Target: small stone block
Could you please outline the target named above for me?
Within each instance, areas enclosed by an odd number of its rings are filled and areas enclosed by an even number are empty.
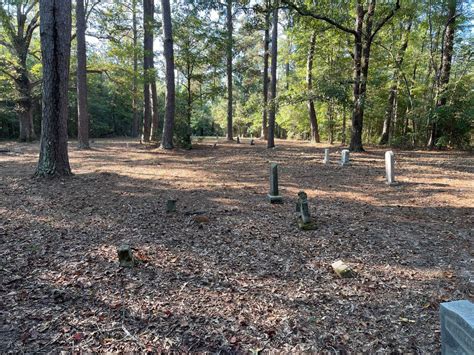
[[[268,194],[267,197],[270,203],[275,204],[279,204],[283,203],[283,199],[281,195],[276,196]]]
[[[171,200],[167,200],[166,211],[167,213],[176,212],[176,204],[177,200],[173,199],[169,199]]]
[[[463,355],[474,354],[474,303],[467,300],[460,300],[457,301],[441,303],[440,308],[442,351],[442,355]]]
[[[121,245],[117,250],[120,266],[125,267],[133,267],[134,265],[134,261],[132,249],[127,245]]]
[[[350,278],[354,276],[355,272],[347,265],[341,260],[337,260],[337,261],[331,264],[332,267],[334,271],[339,277],[344,278]]]

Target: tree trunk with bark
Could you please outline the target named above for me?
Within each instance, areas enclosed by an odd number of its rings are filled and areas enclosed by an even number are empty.
[[[175,114],[175,86],[174,63],[173,43],[172,32],[172,26],[170,4],[169,0],[161,0],[162,8],[162,16],[164,40],[164,47],[166,86],[166,95],[165,114],[161,147],[164,149],[173,149],[173,137]]]
[[[85,37],[86,25],[86,18],[84,4],[84,0],[77,0],[76,5],[76,25],[77,71],[77,101],[78,123],[78,145],[79,149],[90,149],[89,140],[89,120],[87,100],[87,70],[86,41]]]
[[[132,92],[132,108],[133,112],[132,127],[132,137],[138,137],[139,133],[139,125],[138,102],[138,51],[137,49],[138,43],[137,4],[137,0],[132,0],[132,21],[133,43],[133,69]]]
[[[154,79],[154,80],[151,84],[151,89],[152,105],[153,109],[152,114],[151,135],[151,140],[157,142],[159,138],[159,125],[158,104],[158,99],[156,83],[156,79]]]
[[[316,39],[316,32],[314,31],[311,36],[310,42],[310,46],[307,61],[307,78],[308,100],[308,107],[310,123],[311,131],[311,143],[320,143],[320,138],[318,125],[315,107],[313,96],[313,78],[312,74],[314,58]]]
[[[226,133],[227,140],[233,140],[233,77],[232,79],[233,71],[233,21],[232,4],[232,0],[227,0],[227,7],[226,11],[227,21],[227,61],[226,65],[227,75],[227,99],[228,97],[227,106],[227,135]]]
[[[154,4],[154,0],[143,0],[143,10],[144,32],[144,59],[143,63],[144,73],[144,113],[142,135],[142,140],[145,142],[150,142],[151,136],[151,131],[153,108],[151,88],[151,84],[154,79],[153,62],[153,26]]]
[[[403,62],[405,52],[408,45],[408,36],[410,32],[412,23],[410,19],[408,27],[404,32],[402,36],[403,37],[402,44],[399,50],[396,58],[394,64],[393,72],[392,83],[390,90],[386,112],[384,120],[383,129],[379,144],[384,145],[389,143],[390,135],[390,129],[394,113],[395,104],[397,100],[399,81],[401,66]]]
[[[263,57],[264,61],[263,74],[263,106],[262,123],[261,136],[264,140],[268,140],[268,126],[267,122],[268,114],[268,89],[269,79],[268,75],[269,65],[269,55],[270,33],[270,13],[268,10],[265,14],[265,19],[264,42],[264,52]]]
[[[40,177],[49,176],[65,176],[71,174],[68,156],[67,135],[69,66],[71,43],[71,0],[40,0],[40,33],[43,71],[42,120],[42,126],[39,161],[35,175]]]
[[[446,105],[447,101],[447,88],[449,83],[454,44],[455,28],[456,10],[457,0],[448,0],[448,12],[446,25],[443,42],[444,44],[441,56],[441,64],[439,78],[436,95],[436,108],[438,109]],[[436,122],[432,122],[430,132],[430,137],[428,142],[428,146],[430,149],[434,148],[436,142],[439,137],[438,126]]]
[[[275,135],[275,128],[276,106],[277,80],[277,57],[278,49],[277,51],[278,29],[278,0],[276,0],[274,4],[273,16],[272,23],[272,35],[271,58],[271,73],[270,96],[270,102],[268,122],[268,135],[267,148],[273,148],[275,145],[274,141]]]

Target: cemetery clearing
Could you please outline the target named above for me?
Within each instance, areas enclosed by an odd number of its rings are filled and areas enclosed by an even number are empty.
[[[277,149],[267,149],[263,141],[244,139],[239,144],[207,139],[194,145],[192,150],[165,151],[126,140],[96,140],[92,150],[78,151],[73,143],[68,146],[74,176],[60,180],[37,180],[31,177],[38,160],[38,144],[5,143],[0,154],[0,288],[0,349],[13,352],[86,351],[266,352],[327,351],[440,352],[439,304],[445,301],[474,298],[474,239],[472,234],[474,203],[474,159],[471,153],[454,151],[394,151],[396,185],[386,185],[384,149],[367,147],[367,153],[350,153],[350,164],[341,167],[341,149],[337,146],[278,140]],[[294,207],[300,191],[307,192],[310,212],[317,228],[313,230],[299,230]],[[270,162],[277,162],[281,205],[268,202]],[[120,268],[116,249],[125,243],[131,246],[137,262],[133,268]],[[330,266],[339,259],[353,269],[354,277],[340,278]],[[167,200],[176,199],[176,212],[166,212]],[[330,148],[330,161],[324,165],[324,148]]]

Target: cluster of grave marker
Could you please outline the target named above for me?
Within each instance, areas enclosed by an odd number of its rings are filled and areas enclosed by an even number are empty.
[[[303,191],[298,192],[298,201],[296,207],[296,211],[298,214],[298,225],[301,230],[311,230],[316,228],[316,225],[310,215],[308,205],[307,194]],[[267,197],[270,203],[282,203],[284,198],[279,194],[278,179],[278,164],[274,162],[270,164],[270,191]],[[391,185],[395,185],[394,164],[394,155],[393,151],[387,151],[385,154],[385,158],[386,176],[387,184]],[[341,153],[341,160],[340,162],[341,166],[347,166],[350,162],[350,150],[344,149]],[[330,161],[329,149],[325,149],[323,163],[327,165]]]
[[[467,300],[441,303],[440,312],[441,333],[442,345],[442,354],[460,354],[464,355],[474,354],[474,304]],[[316,229],[316,223],[310,215],[307,194],[303,191],[298,192],[298,200],[296,204],[297,220],[298,227],[302,230],[311,230]],[[283,199],[279,192],[278,181],[278,164],[274,162],[270,164],[270,191],[267,197],[270,203],[282,203]],[[123,245],[116,249],[121,267],[133,267],[135,263],[132,248],[127,245]],[[389,186],[395,184],[394,163],[394,155],[393,151],[386,151],[385,156],[386,182]],[[352,268],[339,259],[330,265],[340,278],[353,277],[355,273]],[[341,166],[347,166],[350,162],[350,151],[346,149],[341,151]],[[166,210],[168,213],[176,211],[176,200],[171,199],[167,201]],[[325,149],[323,163],[330,164],[330,158],[329,149]],[[239,137],[237,143],[241,143]],[[253,139],[250,144],[254,144]]]

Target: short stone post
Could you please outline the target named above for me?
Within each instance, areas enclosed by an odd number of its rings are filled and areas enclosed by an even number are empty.
[[[271,163],[270,170],[270,193],[268,194],[268,198],[271,204],[272,203],[282,203],[282,198],[279,194],[278,181],[278,164],[276,163]]]
[[[350,158],[350,151],[347,149],[343,149],[341,155],[341,165],[344,166],[349,164]]]
[[[166,211],[167,213],[176,212],[176,204],[177,200],[173,199],[169,199],[168,201],[167,199]]]
[[[323,162],[324,164],[328,164],[330,160],[329,149],[326,148],[324,151],[324,157]]]
[[[386,176],[387,184],[390,185],[396,184],[395,183],[394,162],[394,155],[393,151],[387,151],[385,154],[385,160]]]
[[[307,195],[303,190],[298,193],[298,197],[297,212],[299,212],[298,223],[299,228],[303,230],[310,230],[315,229],[315,225],[310,215],[308,202]]]
[[[134,263],[134,260],[132,250],[129,245],[121,245],[117,250],[120,266],[125,267],[133,267]]]
[[[442,355],[448,355],[456,354],[463,355],[474,354],[474,304],[467,300],[461,300],[449,302],[441,303],[440,308]]]

